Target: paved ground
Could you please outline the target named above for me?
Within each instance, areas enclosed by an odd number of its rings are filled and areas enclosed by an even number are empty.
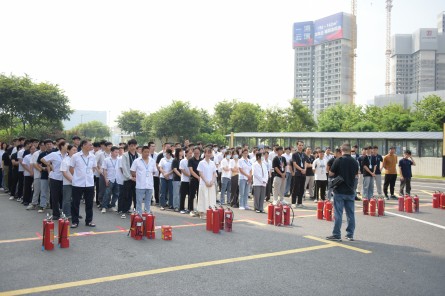
[[[364,216],[358,203],[356,210],[356,242],[331,243],[322,239],[332,231],[333,222],[316,220],[314,204],[306,200],[306,208],[297,210],[293,227],[277,227],[266,225],[267,215],[235,209],[234,232],[217,235],[206,232],[203,220],[167,211],[161,212],[154,208],[158,225],[167,224],[174,226],[172,241],[162,241],[158,230],[156,240],[136,241],[127,237],[124,229],[129,227],[129,219],[123,220],[115,213],[102,214],[94,209],[94,221],[97,225],[93,232],[82,224],[72,234],[69,248],[42,252],[40,239],[42,214],[32,211],[26,211],[19,203],[9,200],[6,194],[0,192],[0,295],[28,294],[57,295],[278,295],[443,295],[445,263],[445,210],[432,209],[430,194],[436,190],[445,191],[445,183],[413,182],[413,193],[421,196],[421,213],[411,214],[396,212],[396,202],[387,202],[387,215],[383,217]]]

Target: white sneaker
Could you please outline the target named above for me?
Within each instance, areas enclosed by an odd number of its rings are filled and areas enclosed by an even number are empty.
[[[8,199],[10,200],[14,200],[14,197],[12,196]]]
[[[31,204],[27,206],[26,210],[35,210],[36,206]]]
[[[243,207],[239,207],[239,210],[245,210],[245,208]]]
[[[314,203],[318,203],[318,200],[316,199],[314,199]]]
[[[196,217],[197,215],[195,211],[191,211],[190,214],[191,217]]]
[[[121,219],[126,219],[126,215],[124,214],[122,214],[121,217]]]
[[[247,206],[246,205],[245,210],[250,210],[250,208],[251,207]]]
[[[43,213],[44,211],[45,210],[41,207],[39,207],[38,213]]]
[[[106,209],[104,208],[102,208],[101,213],[106,213]]]
[[[117,212],[117,208],[116,207],[112,207],[111,210],[111,211],[116,212]]]

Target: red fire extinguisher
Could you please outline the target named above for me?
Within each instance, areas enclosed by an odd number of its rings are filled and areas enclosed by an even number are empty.
[[[54,248],[54,223],[52,220],[52,216],[47,215],[47,218],[43,220],[43,228],[42,247],[42,251],[45,250],[53,250]]]
[[[407,196],[405,199],[405,211],[408,213],[412,213],[413,211],[413,207],[412,209],[413,203],[413,198],[412,200],[411,196]]]
[[[370,216],[376,216],[376,209],[377,203],[375,198],[371,198],[369,203],[370,207]]]
[[[383,198],[379,198],[378,201],[378,215],[380,216],[384,216],[385,208],[385,202]]]
[[[290,215],[291,209],[288,205],[284,205],[283,208],[283,225],[285,226],[289,226],[290,224]]]
[[[128,236],[130,235],[133,239],[135,236],[135,229],[136,231],[135,226],[134,219],[136,215],[136,212],[132,212],[134,213],[131,213],[130,218],[130,227],[129,231],[127,235]]]
[[[273,225],[274,223],[274,206],[271,202],[268,206],[268,224]]]
[[[233,211],[229,208],[227,208],[224,213],[225,217],[225,231],[228,232],[232,232],[232,225],[234,217],[234,215]]]
[[[318,219],[323,220],[323,212],[324,202],[323,200],[319,200],[317,203],[317,217]]]
[[[282,225],[283,207],[281,204],[276,204],[278,205],[274,206],[274,225],[276,226],[280,226]]]
[[[420,201],[418,196],[416,194],[413,199],[414,211],[415,212],[417,213],[420,212]]]
[[[220,222],[219,211],[217,207],[215,206],[214,210],[213,208],[212,219],[212,227],[213,233],[218,234],[220,231]]]
[[[65,215],[58,220],[58,246],[61,248],[69,248],[69,227],[70,229],[69,221],[66,217]]]
[[[324,209],[325,219],[328,221],[332,221],[332,203],[328,200],[326,200]]]
[[[364,215],[368,215],[369,209],[369,200],[367,198],[363,198],[363,211]]]
[[[224,217],[225,217],[224,213],[224,209],[221,204],[220,207],[218,209],[220,221],[220,230],[224,230]]]
[[[433,208],[439,208],[440,204],[440,198],[441,194],[440,192],[436,193],[436,191],[433,195],[433,199],[432,202]]]
[[[206,230],[208,231],[212,231],[213,214],[213,211],[211,207],[209,206],[208,210],[207,208],[206,219]]]
[[[399,211],[403,212],[404,210],[404,198],[403,196],[399,196],[398,199],[398,211]]]
[[[142,240],[143,236],[143,221],[142,217],[138,214],[136,214],[134,218],[134,226],[135,232],[134,239],[137,240]]]
[[[155,217],[151,212],[149,213],[143,213],[143,217],[142,217],[145,223],[144,226],[144,232],[147,239],[155,239]]]
[[[440,196],[439,205],[440,208],[444,210],[445,210],[445,195],[443,192]]]

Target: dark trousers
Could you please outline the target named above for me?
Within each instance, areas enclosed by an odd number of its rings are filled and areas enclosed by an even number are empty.
[[[269,177],[268,180],[266,187],[266,201],[269,201],[270,199],[270,198],[272,191],[272,186],[273,178],[271,177]]]
[[[18,175],[18,170],[17,168],[13,168],[12,171],[12,175],[10,187],[9,186],[10,192],[10,196],[12,196],[17,197],[16,193],[17,189]]]
[[[24,177],[24,173],[23,171],[19,171],[18,173],[17,188],[17,197],[22,198],[23,196]]]
[[[186,197],[189,193],[190,189],[189,182],[181,182],[180,189],[180,206],[179,210],[181,211],[185,210],[185,199]]]
[[[327,182],[329,181],[325,180],[316,180],[315,183],[315,196],[314,194],[315,200],[319,200],[320,198],[325,201]]]
[[[135,188],[136,182],[131,180],[126,180],[128,181],[124,181],[124,201],[122,211],[124,213],[128,212],[130,209],[132,201],[135,200],[136,196],[136,192]]]
[[[104,176],[101,174],[100,173],[99,180],[99,191],[98,195],[99,201],[99,205],[101,205],[103,201],[106,190],[106,184]]]
[[[160,188],[160,181],[159,177],[155,176],[153,177],[154,185],[154,193],[155,201],[158,205],[159,204]]]
[[[389,185],[391,197],[392,196],[394,195],[395,185],[397,177],[397,174],[385,174],[384,182],[384,186],[383,191],[385,196],[389,195],[388,194],[388,187]]]
[[[221,176],[222,178],[222,174],[221,172],[217,172],[217,181],[219,190],[221,190],[222,186],[222,182],[221,184],[222,181]]]
[[[406,194],[410,195],[411,191],[411,178],[404,178],[400,183],[400,195],[402,195],[403,197],[405,188],[406,186]]]
[[[60,217],[60,205],[61,205],[60,201],[61,197],[63,201],[63,181],[61,180],[57,180],[49,178],[50,188],[50,196],[51,200],[52,212],[53,217]]]
[[[94,182],[95,192],[95,196],[96,204],[99,205],[100,205],[99,196],[99,177],[95,176],[94,177]]]
[[[121,213],[126,213],[123,210],[123,206],[125,203],[125,199],[126,193],[125,188],[123,184],[121,186],[119,183],[119,190],[118,207],[118,212]]]
[[[192,178],[190,179],[189,188],[188,205],[188,209],[189,211],[193,211],[194,210],[193,205],[194,199],[196,195],[198,199],[199,197],[198,198],[199,184],[199,180],[195,179],[196,178]]]
[[[32,199],[33,192],[32,190],[32,186],[34,178],[31,176],[25,176],[24,179],[24,187],[23,202],[24,204],[28,204],[31,203]]]
[[[79,224],[79,210],[81,197],[83,196],[85,200],[85,214],[86,212],[85,223],[87,224],[92,222],[93,217],[93,213],[92,206],[93,208],[94,190],[94,186],[88,187],[80,187],[72,186],[72,202],[71,206],[72,224]]]
[[[236,175],[231,177],[231,199],[230,204],[232,207],[237,206],[238,208],[239,204],[239,175]]]
[[[305,188],[304,188],[306,177],[307,176],[298,176],[296,175],[293,177],[294,181],[292,189],[292,204],[299,203],[297,204],[302,204],[302,199],[304,194]]]

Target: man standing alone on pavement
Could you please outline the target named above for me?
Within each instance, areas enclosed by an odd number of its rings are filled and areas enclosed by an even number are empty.
[[[325,238],[328,240],[337,241],[341,241],[341,231],[343,208],[345,209],[348,225],[346,229],[346,240],[353,241],[355,226],[354,203],[355,196],[354,187],[354,180],[358,172],[358,168],[356,160],[351,157],[350,153],[351,151],[350,144],[345,143],[341,146],[342,156],[336,159],[330,170],[329,175],[335,178],[341,178],[344,180],[338,183],[334,190],[334,197],[335,219],[334,228],[331,236]]]

